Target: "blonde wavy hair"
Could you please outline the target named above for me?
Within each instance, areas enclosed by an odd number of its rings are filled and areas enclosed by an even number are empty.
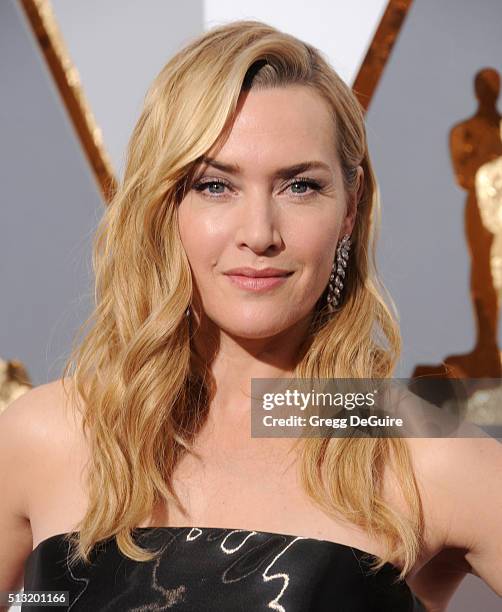
[[[400,354],[401,342],[395,306],[378,277],[375,261],[375,245],[380,216],[378,188],[368,153],[363,111],[353,93],[315,47],[259,21],[241,20],[211,29],[188,44],[165,65],[146,94],[144,106],[129,143],[124,177],[99,224],[93,247],[95,282],[95,309],[78,333],[62,375],[70,405],[80,409],[84,431],[91,452],[87,478],[89,505],[77,531],[65,536],[75,545],[70,562],[89,561],[92,548],[100,541],[114,536],[121,553],[137,561],[151,560],[155,554],[134,543],[131,530],[150,516],[157,502],[184,510],[172,484],[173,471],[182,454],[187,453],[207,415],[213,390],[209,365],[198,358],[192,346],[190,321],[184,314],[192,299],[192,273],[178,231],[177,206],[190,186],[195,167],[231,125],[242,90],[300,85],[314,89],[329,105],[336,128],[336,150],[342,166],[346,193],[355,192],[358,164],[364,171],[342,308],[333,315],[326,312],[326,291],[317,301],[311,329],[305,340],[294,374],[297,378],[390,378]],[[401,579],[409,572],[418,555],[423,529],[423,513],[409,451],[403,438],[303,438],[299,466],[304,490],[328,515],[345,518],[386,542],[386,553],[371,566],[376,571],[395,556],[402,560]],[[383,473],[386,465],[392,465],[408,508],[406,513],[397,512],[383,498]]]

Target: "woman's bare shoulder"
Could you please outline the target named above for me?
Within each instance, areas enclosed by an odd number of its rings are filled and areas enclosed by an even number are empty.
[[[442,540],[441,553],[455,556],[458,569],[482,578],[498,595],[502,595],[502,585],[500,569],[502,565],[502,529],[500,519],[500,509],[502,505],[502,444],[471,424],[472,436],[445,438],[424,438],[408,439],[418,482],[425,500],[426,512]]]
[[[5,503],[0,504],[0,590],[16,589],[21,586],[23,564],[32,547],[32,516],[40,506],[38,502],[46,496],[50,485],[61,481],[78,448],[78,438],[61,380],[57,380],[33,388],[10,403],[0,415],[0,482]]]
[[[74,403],[65,393],[65,389],[70,387],[71,379],[59,379],[34,387],[10,403],[0,416],[0,427],[6,436],[10,434],[14,435],[14,443],[24,446],[24,451],[36,450],[39,445],[46,447],[65,440],[69,440],[76,437],[81,419]]]

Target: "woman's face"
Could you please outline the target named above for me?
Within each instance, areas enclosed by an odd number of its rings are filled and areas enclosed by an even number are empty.
[[[231,335],[246,338],[266,338],[282,332],[312,313],[316,302],[327,286],[338,240],[352,230],[356,210],[355,197],[345,195],[340,164],[336,152],[334,128],[328,105],[318,94],[302,85],[252,91],[240,100],[239,110],[228,137],[221,147],[208,153],[211,163],[207,161],[197,169],[194,182],[179,207],[179,227],[182,242],[190,263],[197,292],[204,312],[217,326]],[[265,279],[245,277],[230,270],[243,267],[252,268],[258,272],[266,268],[276,268],[289,275]],[[312,163],[311,167],[299,167]]]

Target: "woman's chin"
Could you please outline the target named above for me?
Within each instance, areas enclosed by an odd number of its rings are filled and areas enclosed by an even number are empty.
[[[289,326],[284,321],[260,320],[255,320],[247,322],[242,318],[237,321],[226,320],[222,320],[220,327],[223,331],[234,337],[246,339],[263,339],[275,336],[286,330]],[[234,319],[235,315],[231,318]]]
[[[238,330],[231,332],[232,336],[243,339],[250,340],[264,340],[275,336],[285,330],[282,329],[274,330],[264,329],[262,330]]]

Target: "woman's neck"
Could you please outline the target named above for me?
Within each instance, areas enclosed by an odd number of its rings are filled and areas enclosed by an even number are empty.
[[[311,314],[288,329],[268,338],[243,338],[234,336],[226,330],[216,328],[212,322],[202,323],[194,339],[197,352],[204,361],[209,364],[215,388],[211,403],[211,413],[219,418],[223,417],[227,420],[235,418],[241,419],[250,413],[251,379],[264,378],[293,378],[295,369],[301,356],[301,349],[311,323]]]

